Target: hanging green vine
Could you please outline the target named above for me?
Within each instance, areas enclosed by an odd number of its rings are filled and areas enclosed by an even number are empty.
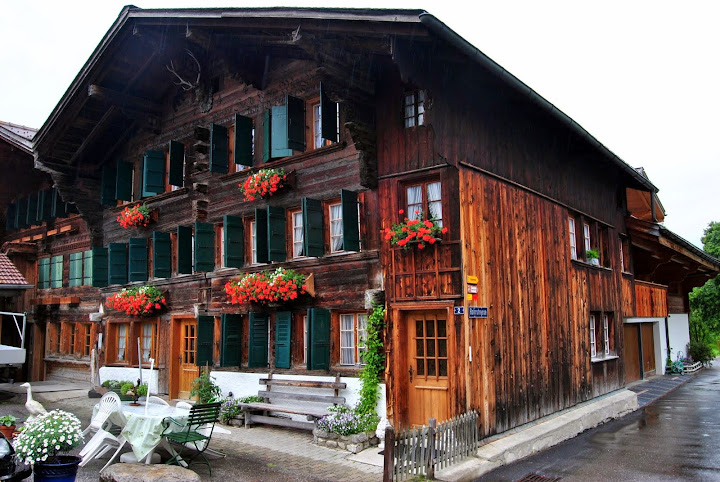
[[[379,394],[378,389],[384,369],[385,359],[382,333],[383,334],[385,322],[385,309],[383,305],[373,304],[373,308],[368,318],[367,325],[367,339],[365,343],[367,350],[361,354],[361,358],[365,365],[360,374],[361,385],[360,394],[360,400],[355,411],[362,414],[369,413],[376,413],[376,407]]]

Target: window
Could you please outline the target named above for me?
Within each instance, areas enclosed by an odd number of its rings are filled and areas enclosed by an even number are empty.
[[[150,363],[150,358],[157,359],[157,322],[151,322],[149,323],[142,323],[140,327],[141,348],[142,360],[143,363]]]
[[[303,215],[302,211],[291,211],[292,233],[292,252],[294,258],[302,257],[304,256],[303,243],[304,239],[303,234]]]
[[[591,358],[596,360],[615,356],[614,345],[614,331],[613,314],[608,312],[591,312],[589,321],[590,345]]]
[[[584,222],[583,227],[584,249],[587,254],[587,251],[591,249],[590,225]]]
[[[620,256],[621,272],[631,273],[630,252],[630,248],[629,239],[622,237],[624,238],[620,238],[619,248],[620,250]]]
[[[77,332],[75,323],[69,323],[69,340],[68,353],[71,355],[75,354],[75,350],[76,336]]]
[[[303,363],[307,363],[307,359],[308,337],[308,319],[307,315],[303,315],[302,319],[303,323]]]
[[[590,327],[589,325],[590,335],[591,357],[595,358],[597,354],[596,339],[596,334],[595,315],[591,313],[590,318]]]
[[[92,325],[88,323],[81,324],[83,331],[82,348],[81,353],[83,357],[89,357],[91,352],[92,346],[92,339],[91,335],[92,329]]]
[[[228,128],[229,154],[229,172],[240,172],[252,166],[255,152],[255,129],[252,119],[235,113],[235,117],[233,125]]]
[[[250,236],[251,256],[251,264],[258,264],[257,240],[257,226],[255,220],[250,223],[251,238]]]
[[[47,356],[60,354],[60,345],[61,325],[58,323],[48,323],[46,333],[46,354]]]
[[[571,255],[571,259],[576,260],[578,259],[577,247],[576,242],[576,234],[575,219],[571,217],[568,218],[569,224],[569,233],[570,241]]]
[[[312,129],[312,147],[316,149],[330,145],[339,138],[339,133],[337,129],[339,125],[339,105],[327,99],[328,105],[324,111],[325,115],[331,115],[336,118],[329,123],[323,117],[323,107],[322,103],[318,101],[311,104],[310,110],[312,117],[311,123]],[[322,124],[326,124],[324,128]],[[333,136],[330,138],[325,136]]]
[[[123,323],[121,324],[117,324],[116,328],[117,332],[116,347],[116,362],[129,362],[129,354],[128,350],[129,346],[128,342],[129,334],[129,324]]]
[[[442,195],[441,184],[439,181],[432,181],[408,186],[406,187],[407,216],[410,220],[421,218],[434,220],[437,225],[442,226],[443,222]]]
[[[343,251],[343,233],[342,204],[338,203],[339,204],[331,204],[329,207],[330,240],[330,251],[331,253]]]
[[[367,315],[362,313],[356,314],[340,314],[340,365],[355,365],[361,363],[360,353],[366,351],[365,343],[367,335]]]
[[[50,288],[63,288],[63,255],[58,256],[53,256],[50,260]]]
[[[425,91],[421,90],[406,93],[404,97],[404,120],[406,128],[411,127],[419,126],[424,124],[425,98]]]
[[[50,266],[51,258],[42,258],[38,260],[38,278],[37,287],[39,289],[46,289],[50,288]]]
[[[568,218],[568,228],[571,259],[584,261],[584,262],[609,268],[611,267],[611,254],[609,250],[608,235],[608,228],[599,222],[578,214],[570,214]],[[595,263],[589,256],[589,250],[597,252],[598,257]],[[578,231],[578,226],[582,226],[582,230]]]

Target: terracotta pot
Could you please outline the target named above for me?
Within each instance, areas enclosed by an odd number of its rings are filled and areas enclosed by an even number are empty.
[[[12,441],[13,436],[16,426],[14,425],[10,426],[4,425],[0,425],[0,431],[5,437],[8,441]]]

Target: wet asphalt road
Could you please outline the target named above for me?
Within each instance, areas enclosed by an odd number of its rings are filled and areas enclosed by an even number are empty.
[[[477,481],[515,481],[532,474],[569,481],[720,481],[720,360],[716,360],[714,367],[706,368],[691,381],[646,407],[624,417],[589,431],[537,455],[491,472]]]

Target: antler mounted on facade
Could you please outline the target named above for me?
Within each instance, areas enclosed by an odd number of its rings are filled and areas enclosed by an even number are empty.
[[[186,91],[193,90],[199,87],[200,83],[201,76],[202,70],[200,63],[190,49],[186,49],[187,53],[197,66],[197,77],[194,83],[192,83],[184,79],[177,73],[176,69],[172,60],[170,61],[170,65],[166,67],[168,71],[175,75],[178,80],[175,84],[179,86]]]

